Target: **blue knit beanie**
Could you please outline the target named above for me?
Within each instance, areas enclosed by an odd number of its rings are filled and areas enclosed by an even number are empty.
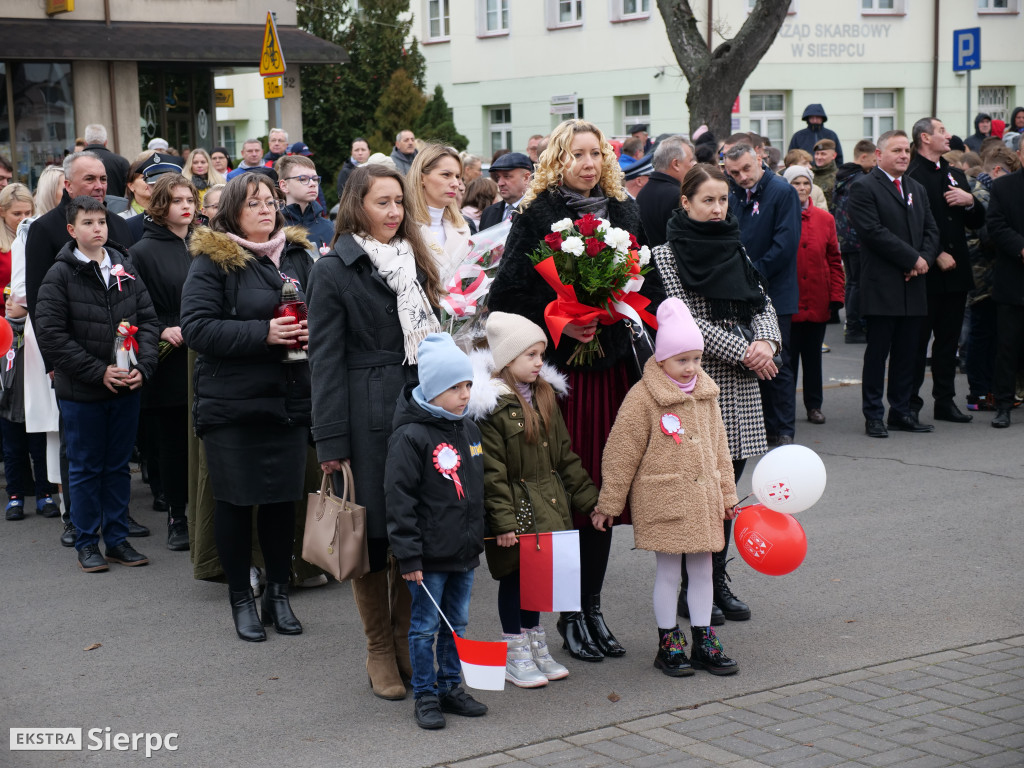
[[[418,390],[423,399],[428,402],[451,387],[465,381],[472,381],[474,376],[472,365],[468,357],[455,343],[449,333],[431,333],[419,344],[417,353],[419,382]]]

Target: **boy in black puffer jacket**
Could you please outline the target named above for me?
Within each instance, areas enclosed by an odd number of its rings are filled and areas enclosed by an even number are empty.
[[[129,459],[136,435],[140,404],[139,388],[154,374],[157,363],[157,320],[149,294],[122,246],[107,241],[106,211],[102,203],[90,197],[77,197],[67,205],[68,230],[73,239],[61,250],[40,286],[34,315],[36,334],[44,359],[53,368],[55,387],[63,421],[70,467],[71,516],[78,533],[76,543],[80,568],[87,572],[106,571],[108,561],[130,566],[145,565],[149,561],[127,542],[130,489]],[[117,337],[122,320],[128,322],[128,336]],[[118,367],[115,359],[127,353],[131,363]],[[106,547],[105,558],[98,549],[101,528]],[[115,338],[121,338],[122,352],[115,357]]]
[[[398,399],[384,474],[389,542],[412,594],[409,640],[416,719],[421,728],[434,729],[446,726],[443,711],[471,717],[485,714],[488,707],[474,700],[461,686],[461,669],[451,630],[442,623],[427,590],[440,606],[455,633],[464,636],[474,574],[484,547],[484,509],[483,460],[480,429],[470,420],[464,419],[474,373],[468,357],[457,347],[448,333],[431,333],[418,345],[419,386],[408,384]],[[437,635],[436,672],[433,645]]]

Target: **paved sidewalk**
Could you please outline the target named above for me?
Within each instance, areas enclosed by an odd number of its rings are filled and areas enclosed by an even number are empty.
[[[1024,635],[884,664],[678,710],[446,765],[452,768],[532,768],[536,766],[570,766],[574,768],[609,766],[695,768],[816,768],[866,766],[997,768],[1024,766]]]

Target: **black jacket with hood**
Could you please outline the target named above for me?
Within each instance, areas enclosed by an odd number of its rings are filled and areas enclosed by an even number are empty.
[[[285,227],[286,241],[278,269],[267,256],[256,256],[222,233],[203,226],[194,232],[188,244],[194,260],[182,291],[181,331],[187,345],[198,352],[193,374],[194,391],[193,414],[195,432],[200,437],[212,428],[236,424],[310,425],[310,376],[307,362],[283,363],[284,346],[266,344],[269,324],[280,301],[283,274],[298,280],[299,299],[304,301],[312,260],[307,251],[313,247],[302,228]]]
[[[844,164],[841,143],[836,133],[823,126],[828,119],[822,104],[814,103],[807,106],[802,115],[801,119],[805,121],[810,117],[815,116],[821,117],[823,121],[820,126],[812,126],[809,122],[807,127],[794,133],[789,144],[787,151],[798,148],[806,151],[813,156],[815,144],[823,139],[829,139],[835,142],[837,155],[835,161],[838,167]]]
[[[108,366],[115,363],[114,346],[118,324],[124,319],[137,327],[135,338],[139,347],[136,355],[145,385],[153,378],[157,364],[157,343],[159,334],[156,315],[148,291],[126,251],[110,240],[104,245],[112,266],[120,264],[131,277],[122,277],[119,283],[112,275],[104,288],[99,263],[79,261],[74,254],[76,243],[72,240],[61,249],[39,288],[33,320],[37,339],[44,358],[53,369],[57,398],[77,402],[99,402],[112,399],[131,391],[126,387],[112,393],[102,382]]]
[[[398,399],[393,424],[394,431],[389,441],[385,474],[388,539],[403,575],[418,570],[430,572],[466,572],[478,567],[484,546],[485,509],[484,504],[484,468],[481,432],[470,418],[450,420],[431,414],[416,403],[411,394],[417,385],[408,383]],[[442,443],[454,447],[461,458],[455,471],[462,485],[463,497],[459,497],[454,481],[439,471],[434,465],[434,452]]]
[[[985,113],[979,113],[974,120],[975,132],[971,135],[964,139],[964,143],[967,149],[976,153],[980,152],[981,146],[985,139],[992,135],[991,128],[989,134],[982,134],[979,129],[979,124],[984,120],[989,120],[991,124],[991,117]]]

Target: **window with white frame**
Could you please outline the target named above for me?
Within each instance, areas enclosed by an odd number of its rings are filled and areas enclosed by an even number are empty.
[[[785,103],[785,94],[778,92],[751,92],[750,97],[749,130],[759,135],[768,137],[773,146],[786,147]]]
[[[478,36],[508,35],[509,31],[509,10],[510,0],[477,0]]]
[[[224,147],[228,152],[229,161],[236,156],[236,137],[235,126],[230,124],[218,124],[217,128],[218,146]]]
[[[787,15],[793,15],[797,13],[798,7],[798,0],[791,0],[790,6],[787,11]],[[747,12],[748,14],[753,11],[757,0],[747,0]]]
[[[438,41],[450,39],[450,21],[449,6],[450,0],[426,0],[427,8],[427,20],[426,41]]]
[[[865,90],[863,94],[863,137],[876,141],[881,134],[896,128],[897,124],[897,95],[895,90]]]
[[[906,13],[906,0],[861,0],[861,13],[864,15],[901,15]]]
[[[977,0],[978,14],[1014,13],[1018,13],[1020,9],[1020,0]]]
[[[647,94],[642,96],[630,96],[622,98],[623,131],[623,135],[628,135],[630,126],[638,124],[648,124],[650,121],[650,98]]]
[[[611,0],[611,14],[610,18],[612,22],[617,22],[639,20],[650,18],[651,12],[651,0]]]
[[[512,121],[510,105],[488,106],[488,121],[489,143],[491,155],[502,149],[512,149],[514,145],[512,141]]]
[[[984,86],[978,88],[978,111],[989,114],[992,119],[1008,121],[1010,112],[1010,88],[1003,86]]]
[[[581,26],[583,22],[583,0],[547,0],[548,29],[552,29],[564,27]]]

